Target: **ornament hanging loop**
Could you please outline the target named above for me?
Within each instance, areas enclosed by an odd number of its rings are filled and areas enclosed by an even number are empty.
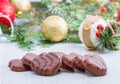
[[[12,22],[10,18],[8,17],[10,16],[4,15],[1,13],[0,12],[0,17],[6,18],[10,23],[11,27],[11,38],[13,36],[14,32],[14,27]],[[1,32],[2,32],[2,31],[1,30]]]

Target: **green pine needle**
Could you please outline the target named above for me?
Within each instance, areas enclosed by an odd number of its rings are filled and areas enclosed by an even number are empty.
[[[109,33],[107,29],[103,31],[100,31],[102,35],[102,37],[98,39],[99,45],[98,43],[97,47],[101,47],[101,49],[105,49],[105,48],[111,51],[112,50],[118,50],[117,45],[120,41],[120,36],[116,37],[112,37],[112,34],[110,32]]]

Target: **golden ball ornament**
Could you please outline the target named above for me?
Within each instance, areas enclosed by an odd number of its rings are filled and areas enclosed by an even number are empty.
[[[83,0],[84,3],[102,3],[108,1],[106,0]]]
[[[54,42],[58,42],[64,39],[68,32],[67,24],[65,20],[61,17],[56,15],[53,15],[48,17],[44,20],[43,21],[41,25],[41,31],[43,35],[46,39],[46,40]]]

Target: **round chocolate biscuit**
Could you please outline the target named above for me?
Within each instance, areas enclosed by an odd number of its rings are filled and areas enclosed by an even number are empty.
[[[61,52],[50,52],[48,53],[59,57],[60,57],[61,60],[64,55],[67,55]],[[73,73],[74,69],[68,66],[62,62],[61,67],[60,68],[70,71],[72,71]]]
[[[39,67],[39,61],[38,63],[39,58],[37,61],[38,56],[32,60],[30,66],[32,70],[33,71],[37,72],[37,70]],[[40,54],[38,55],[40,56],[44,56],[48,54],[44,52]]]
[[[46,52],[43,52],[39,54],[39,56],[43,56],[47,54]]]
[[[102,61],[104,60],[98,55],[96,54],[86,54],[83,56],[83,60],[87,58],[97,58]]]
[[[26,53],[22,59],[23,64],[28,65],[26,66],[30,66],[31,63],[33,59],[37,57],[37,55],[33,53],[27,53],[27,55]]]
[[[20,59],[12,59],[14,60],[10,60],[9,65],[8,65],[12,71],[20,72],[29,70],[31,68],[28,66],[24,65]]]
[[[91,54],[88,54],[84,56],[84,61],[83,59],[82,63],[85,69],[94,75],[98,76],[102,76],[106,74],[107,70],[107,68],[104,60],[99,56],[95,54],[91,55],[93,54],[89,55]]]
[[[63,64],[66,64],[62,66],[66,66],[73,69],[74,72],[74,64],[72,60],[74,57],[75,56],[68,55],[64,55],[63,57],[62,55],[62,60]]]
[[[59,57],[62,58],[62,56],[66,55],[65,54],[61,52],[50,52],[48,53]]]
[[[83,56],[82,63],[87,57],[88,59],[91,58],[95,60],[97,59],[98,60],[102,62],[103,62],[105,61],[97,54],[86,54]],[[106,65],[107,64],[103,63],[104,65],[105,67]]]
[[[34,70],[37,74],[47,76],[51,76],[55,74],[59,71],[61,64],[61,60],[58,56],[52,55],[48,53],[49,54],[42,54],[37,57],[33,60],[31,66],[33,71]]]
[[[82,71],[82,72],[85,71],[84,67],[82,63],[83,57],[81,55],[75,54],[74,54],[75,56],[73,60],[73,61],[75,65],[75,69]]]
[[[69,67],[75,69],[82,71],[82,69],[76,65],[74,61],[75,61],[75,57],[78,56],[76,53],[72,53],[68,55],[64,55],[62,58],[63,63]]]
[[[67,70],[71,72],[74,72],[74,69],[68,66],[62,62],[61,68]]]

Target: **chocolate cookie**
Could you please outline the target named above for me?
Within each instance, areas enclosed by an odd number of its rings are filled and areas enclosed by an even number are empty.
[[[82,63],[83,57],[80,55],[74,53],[73,55],[75,55],[74,59],[73,57],[73,61],[75,65],[75,69],[82,71],[82,72],[85,71],[84,67]]]
[[[61,69],[63,69],[67,70],[71,72],[74,72],[74,69],[68,66],[62,62]]]
[[[68,67],[82,71],[84,71],[82,69],[75,64],[75,57],[79,55],[76,55],[78,54],[72,53],[68,55],[64,55],[62,58],[63,63],[67,65]]]
[[[43,56],[47,54],[46,52],[42,52],[44,53],[40,53],[39,56]]]
[[[33,53],[27,53],[27,55],[26,53],[22,59],[23,64],[28,65],[26,66],[30,66],[30,64],[34,58],[36,58],[37,55]]]
[[[62,61],[61,67],[60,68],[70,71],[72,71],[73,73],[74,69],[68,66],[64,63]],[[50,52],[48,53],[59,57],[60,57],[61,60],[62,58],[62,57],[66,55],[67,54],[65,54],[61,52]]]
[[[37,74],[46,76],[50,76],[55,74],[59,71],[61,64],[61,60],[58,56],[52,55],[48,53],[49,54],[42,54],[37,57],[33,60],[31,64],[32,70],[36,72]]]
[[[105,63],[103,59],[99,56],[95,54],[92,55],[88,54],[84,56],[84,61],[83,59],[82,63],[85,69],[94,75],[101,76],[105,75],[107,71],[107,68]]]
[[[39,67],[39,63],[36,59],[40,57],[39,56],[41,56],[44,56],[48,54],[44,52],[40,54],[38,54],[40,55],[36,57],[37,58],[34,58],[31,62],[30,66],[32,70],[32,71],[37,72],[37,70]]]
[[[59,57],[62,58],[62,56],[66,55],[65,54],[61,52],[50,52],[48,53]]]
[[[19,59],[14,59],[10,61],[8,66],[9,66],[12,71],[20,72],[29,70],[31,68],[23,64],[21,60]]]

